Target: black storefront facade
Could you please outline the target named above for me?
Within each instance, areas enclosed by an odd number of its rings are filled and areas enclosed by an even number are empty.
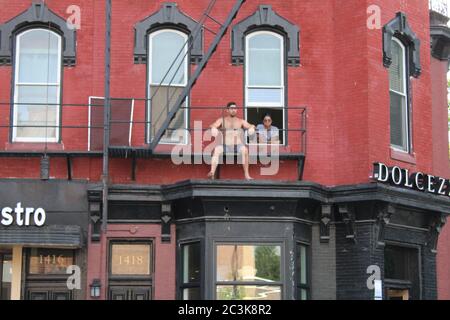
[[[87,184],[82,182],[66,181],[12,180],[0,180],[0,250],[1,300],[67,300],[84,299],[86,290],[86,261],[89,218],[87,204]]]
[[[450,200],[446,197],[377,182],[352,186],[326,187],[309,182],[239,181],[213,181],[197,180],[161,186],[139,186],[119,185],[110,187],[110,203],[113,216],[109,216],[108,223],[142,223],[161,225],[162,241],[171,241],[171,226],[176,225],[176,291],[174,295],[177,299],[284,299],[375,299],[374,280],[382,280],[382,299],[437,299],[436,250],[439,233],[446,221],[446,214],[450,209]],[[147,208],[148,215],[143,214],[140,206]],[[101,220],[95,219],[96,224],[99,228]]]
[[[175,265],[176,291],[173,295],[176,299],[354,299],[375,299],[373,280],[382,280],[382,299],[437,299],[436,258],[437,241],[450,207],[450,202],[447,197],[378,182],[352,186],[326,187],[309,182],[237,181],[213,181],[197,180],[161,186],[116,185],[110,187],[109,224],[156,225],[161,231],[161,242],[176,241]],[[100,187],[82,182],[1,180],[0,185],[1,195],[0,246],[2,299],[85,299],[88,288],[87,273],[99,266],[87,264],[87,251],[101,233],[99,215]],[[27,226],[25,214],[27,209],[45,209],[45,220],[42,226],[36,226],[42,219],[31,214]],[[23,208],[23,226],[18,226],[16,214],[3,214],[17,208],[19,202]],[[80,288],[68,288],[67,278],[79,271]],[[68,274],[66,269],[73,266],[80,268]],[[143,241],[130,235],[128,241]],[[10,215],[14,221],[8,226]]]

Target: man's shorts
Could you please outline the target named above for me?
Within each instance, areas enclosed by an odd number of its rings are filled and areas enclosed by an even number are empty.
[[[241,153],[241,150],[244,145],[242,144],[238,144],[236,145],[225,145],[225,153],[228,154],[237,154]]]

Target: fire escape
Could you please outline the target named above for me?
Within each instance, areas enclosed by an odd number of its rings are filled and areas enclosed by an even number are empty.
[[[190,48],[194,45],[195,40],[205,32],[209,32],[213,37],[201,58],[196,57],[198,64],[187,80],[187,84],[179,94],[167,96],[166,107],[156,117],[161,120],[161,124],[154,132],[150,140],[147,135],[147,128],[152,126],[152,121],[133,119],[133,107],[140,102],[146,111],[153,97],[149,96],[145,99],[134,99],[112,98],[110,92],[110,85],[111,23],[112,1],[108,0],[106,4],[105,65],[105,88],[104,97],[90,100],[89,105],[69,103],[27,103],[33,105],[59,106],[63,110],[75,108],[82,110],[89,107],[89,122],[86,126],[74,122],[66,123],[61,122],[55,126],[43,125],[26,125],[26,127],[49,127],[61,131],[59,144],[63,141],[68,142],[71,138],[71,134],[79,129],[88,131],[88,149],[83,149],[67,147],[70,143],[63,147],[58,147],[58,143],[40,143],[34,144],[18,143],[19,147],[7,143],[7,147],[0,151],[0,157],[24,157],[37,157],[41,159],[41,179],[46,180],[50,178],[50,158],[64,158],[66,163],[68,180],[72,179],[73,160],[77,158],[95,157],[103,159],[103,182],[105,191],[109,181],[109,158],[124,158],[131,159],[130,177],[132,181],[136,180],[136,164],[138,158],[170,158],[171,152],[159,150],[161,139],[170,128],[172,122],[185,103],[200,76],[207,66],[245,1],[246,0],[236,0],[223,21],[215,18],[212,14],[218,0],[210,0],[207,6],[193,29],[184,45]],[[299,143],[295,150],[288,147],[280,152],[280,159],[298,161],[298,180],[302,180],[306,150],[306,108],[302,107],[296,108],[288,107],[285,111],[298,109],[299,118],[289,121],[297,123],[299,128],[284,128],[285,133],[297,134]],[[43,12],[49,11],[44,2],[36,1],[26,13],[27,20],[30,14],[41,13],[39,19],[45,19]],[[136,143],[132,139],[134,126],[145,126],[145,143]],[[187,55],[182,48],[170,67],[177,70],[182,66],[176,61],[180,56]],[[0,128],[8,128],[11,134],[13,128],[24,126],[9,123],[0,125]],[[10,102],[1,102],[3,107],[11,106]],[[169,8],[175,5],[167,2],[163,7]],[[70,65],[74,65],[76,59],[69,59]],[[162,81],[170,76],[168,69]],[[212,107],[223,112],[223,107],[216,106]],[[156,87],[157,92],[163,86],[162,82]],[[202,107],[189,107],[189,109],[202,109]],[[167,85],[172,86],[173,76]],[[202,155],[192,153],[193,158]],[[20,106],[16,101],[13,105]],[[51,27],[48,21],[49,31]],[[190,132],[194,129],[186,129]]]
[[[88,106],[89,121],[86,126],[66,117],[53,124],[49,123],[46,117],[45,122],[20,124],[12,123],[0,124],[3,136],[12,136],[12,132],[18,128],[46,128],[45,132],[52,130],[60,132],[57,141],[47,142],[47,132],[43,143],[16,143],[12,137],[0,152],[0,158],[40,158],[40,179],[45,180],[50,179],[50,159],[59,158],[65,159],[67,170],[67,179],[72,181],[73,158],[103,158],[102,189],[94,192],[99,197],[98,202],[103,204],[101,210],[102,229],[105,230],[108,215],[109,167],[110,158],[124,158],[131,159],[131,181],[136,180],[136,163],[138,158],[170,158],[171,153],[158,150],[162,137],[170,128],[171,123],[185,103],[200,76],[207,66],[245,1],[246,0],[236,0],[223,22],[211,15],[218,0],[211,0],[199,19],[193,29],[184,45],[190,48],[205,31],[211,33],[213,37],[201,58],[197,57],[198,65],[179,94],[167,96],[166,107],[157,117],[163,120],[150,139],[145,133],[145,143],[133,141],[134,126],[143,125],[143,132],[148,132],[147,128],[152,126],[151,121],[140,121],[133,118],[134,103],[141,103],[146,114],[148,105],[153,100],[151,96],[144,99],[133,99],[113,98],[110,91],[111,69],[111,30],[112,0],[106,0],[105,5],[106,20],[105,37],[105,85],[104,96],[99,98],[90,97],[89,105],[82,103],[48,103],[40,103],[36,101],[28,101],[0,102],[2,107],[11,108],[27,107],[31,106],[56,107],[62,110],[79,110],[82,115]],[[0,31],[5,40],[8,32],[13,32],[16,24],[21,26],[22,21],[35,21],[41,25],[48,25],[49,31],[56,25],[69,34],[65,44],[70,46],[64,52],[64,66],[75,66],[75,32],[67,29],[66,21],[52,13],[43,1],[36,0],[26,12],[0,26]],[[294,136],[293,140],[299,142],[299,146],[293,147],[285,141],[286,147],[279,155],[280,159],[298,161],[298,180],[302,180],[306,150],[306,108],[300,106],[297,110],[300,117],[289,122],[298,124],[300,128],[286,128],[283,133],[290,133],[289,137]],[[11,65],[13,48],[6,40],[0,43],[0,65]],[[80,136],[84,136],[88,130],[88,148],[80,147]],[[178,70],[181,66],[176,63],[178,56],[185,54],[182,49],[170,67]],[[174,4],[166,3],[164,7],[170,9]],[[163,80],[156,89],[157,91],[163,86]],[[223,111],[223,107],[216,107],[217,110]],[[297,108],[286,108],[294,112]],[[83,134],[77,134],[77,130],[82,130]],[[164,78],[169,77],[169,69]],[[173,82],[173,76],[169,83],[169,87]],[[10,121],[9,117],[5,117],[6,121]],[[260,11],[266,10],[267,6]],[[199,156],[194,153],[193,157]]]
[[[167,158],[171,156],[170,151],[158,149],[162,138],[167,132],[175,130],[171,125],[177,115],[182,109],[186,109],[186,101],[200,76],[207,66],[245,1],[246,0],[236,0],[233,6],[224,21],[222,22],[212,16],[212,12],[215,7],[217,0],[211,0],[185,44],[188,48],[187,53],[184,47],[180,50],[167,71],[156,90],[157,93],[163,86],[172,87],[176,72],[183,66],[176,60],[182,60],[187,56],[195,41],[205,30],[214,36],[198,65],[180,94],[168,94],[164,101],[165,107],[155,118],[145,122],[131,121],[135,125],[143,124],[156,127],[156,123],[160,121],[155,132],[151,135],[151,139],[147,136],[148,144],[140,147],[128,145],[124,143],[114,143],[110,138],[104,141],[109,144],[107,150],[111,157],[131,158],[131,179],[136,180],[136,161],[140,158]],[[285,107],[286,111],[298,112],[298,126],[294,128],[286,128],[282,133],[297,135],[300,146],[293,151],[288,149],[280,152],[279,159],[298,161],[298,180],[302,180],[305,162],[306,146],[306,107]],[[109,128],[117,127],[130,120],[128,118],[118,119],[112,119],[109,113],[107,123],[111,124]],[[196,106],[187,108],[193,110],[209,110],[214,109],[218,112],[223,111],[223,107],[202,107]],[[191,149],[192,164],[196,158],[201,158],[206,155],[196,153]],[[152,103],[155,98],[156,93],[150,95],[144,102]],[[111,99],[111,102],[121,104],[120,99]],[[165,4],[167,11],[174,4]],[[193,133],[196,129],[188,129],[189,133]],[[206,25],[207,21],[211,23],[213,27]],[[220,172],[220,164],[217,171]],[[139,102],[137,98],[134,102]],[[170,76],[171,71],[174,75]]]

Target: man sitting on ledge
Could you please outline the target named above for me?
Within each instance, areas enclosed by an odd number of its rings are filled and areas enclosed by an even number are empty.
[[[248,149],[245,145],[243,137],[243,130],[248,130],[249,135],[255,135],[255,126],[242,119],[237,117],[237,106],[235,102],[229,102],[227,105],[227,109],[228,115],[224,117],[217,119],[210,127],[212,131],[212,136],[217,138],[220,128],[225,131],[225,144],[222,143],[215,147],[211,162],[211,170],[208,175],[209,178],[214,179],[216,170],[219,162],[219,157],[224,153],[224,146],[226,153],[242,154],[242,161],[245,177],[248,180],[252,180],[249,174],[249,154]]]

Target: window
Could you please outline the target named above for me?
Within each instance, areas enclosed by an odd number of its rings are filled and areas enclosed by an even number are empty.
[[[120,276],[151,276],[151,245],[142,243],[128,244],[120,244],[116,243],[111,245],[111,275]]]
[[[201,300],[201,289],[200,285],[201,279],[201,246],[200,241],[196,243],[186,244],[182,246],[182,279],[181,284],[182,300]]]
[[[31,275],[65,275],[68,267],[74,264],[74,253],[72,250],[54,249],[43,249],[32,248],[30,251],[30,255],[28,269],[28,273]]]
[[[43,29],[32,29],[20,33],[16,38],[15,69],[13,127],[13,142],[58,142],[59,138],[60,105],[61,75],[62,58],[61,53],[61,36],[51,31]]]
[[[297,275],[296,279],[297,287],[297,300],[309,300],[310,298],[309,263],[309,252],[308,254],[309,247],[305,245],[299,244],[297,246]]]
[[[392,38],[392,62],[389,68],[390,88],[390,115],[391,137],[391,146],[405,152],[409,152],[410,141],[409,136],[409,109],[408,92],[407,59],[406,48],[398,38]]]
[[[216,298],[219,300],[281,300],[282,296],[281,255],[281,246],[271,245],[218,245],[216,248]]]
[[[410,77],[418,78],[422,71],[420,59],[420,49],[421,41],[409,26],[408,20],[406,14],[402,12],[397,12],[396,17],[386,24],[383,28],[383,63],[385,67],[389,68],[390,88],[390,135],[391,147],[396,150],[407,153],[411,153],[412,146],[411,137],[411,112],[410,108],[411,104],[409,91]]]
[[[12,271],[12,256],[10,252],[4,253],[0,251],[0,300],[10,300],[11,296]]]
[[[186,45],[188,37],[186,34],[175,30],[169,30],[165,29],[151,33],[149,36],[149,62],[148,66],[149,88],[149,109],[150,121],[149,132],[150,140],[161,127],[166,118],[167,113],[179,97],[187,83],[188,75],[188,46]],[[185,102],[170,124],[168,129],[162,138],[160,143],[171,144],[186,143],[187,136],[186,132],[187,128],[187,110],[188,102]]]
[[[245,86],[246,104],[246,118],[248,122],[257,125],[263,124],[264,117],[268,112],[273,120],[272,125],[279,129],[279,142],[284,145],[285,139],[284,125],[285,121],[285,82],[284,39],[282,36],[272,32],[260,31],[252,33],[246,37],[246,82]]]

